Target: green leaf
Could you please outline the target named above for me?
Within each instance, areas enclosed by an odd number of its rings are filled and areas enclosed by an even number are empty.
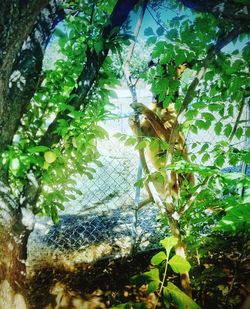
[[[164,52],[166,44],[165,41],[161,41],[157,42],[157,43],[152,53],[152,58],[154,59],[160,57]]]
[[[190,129],[192,133],[197,134],[198,132],[197,126],[195,125],[191,125]]]
[[[151,293],[156,291],[159,286],[160,281],[150,281],[148,284],[148,290],[147,288],[149,294],[150,293]]]
[[[166,252],[160,251],[162,252],[159,252],[152,257],[151,262],[154,265],[158,265],[162,263],[163,261],[167,259],[167,257],[165,253]]]
[[[190,110],[188,110],[185,114],[186,119],[192,120],[196,118],[194,117],[197,117],[198,113],[198,110],[194,109]]]
[[[178,39],[179,34],[178,36],[178,30],[177,29],[173,29],[169,31],[167,36],[170,40],[174,40]]]
[[[46,162],[50,164],[54,162],[55,161],[57,157],[55,153],[51,151],[48,151],[44,153],[44,158]]]
[[[137,144],[135,148],[138,150],[143,149],[147,146],[147,142],[144,140],[141,141]]]
[[[246,132],[246,137],[250,138],[250,127],[247,127]]]
[[[146,42],[146,45],[149,46],[156,43],[157,39],[157,37],[156,36],[152,36],[148,38]]]
[[[164,28],[162,27],[158,27],[156,31],[157,35],[160,36],[164,34]]]
[[[66,36],[66,35],[63,31],[58,28],[56,28],[53,34],[60,38],[65,38]]]
[[[205,112],[201,114],[204,119],[208,122],[210,122],[214,120],[215,118],[213,114],[206,112]]]
[[[250,151],[249,151],[243,155],[242,158],[242,159],[245,163],[250,164]]]
[[[168,96],[164,99],[163,103],[163,107],[166,108],[167,108],[172,101],[172,97],[171,96]],[[165,91],[164,92],[165,94]]]
[[[107,138],[109,136],[107,131],[104,128],[100,127],[102,126],[94,125],[92,129],[94,134],[97,135],[95,136],[101,139]]]
[[[50,211],[51,217],[52,219],[55,224],[59,222],[59,220],[57,208],[55,205],[52,205]]]
[[[153,30],[152,27],[147,27],[144,31],[144,35],[147,36],[155,35]]]
[[[135,182],[134,186],[138,186],[138,187],[142,188],[144,184],[144,179],[142,178],[143,179],[139,179],[139,180]]]
[[[28,151],[32,153],[41,152],[46,152],[49,148],[45,146],[36,146],[28,148]]]
[[[137,141],[135,137],[130,137],[126,140],[125,145],[128,146],[135,145]]]
[[[210,159],[210,155],[207,153],[206,153],[202,156],[201,160],[203,164],[204,163],[206,162]]]
[[[174,255],[168,262],[168,263],[171,267],[174,272],[179,273],[181,274],[189,271],[191,267],[191,266],[187,260],[182,257],[178,255]]]
[[[219,136],[222,130],[223,124],[222,126],[222,122],[217,122],[215,125],[214,130],[217,136]]]
[[[197,103],[193,103],[192,106],[193,108],[198,109],[203,109],[208,106],[203,102],[195,102]]]
[[[183,52],[179,51],[175,58],[175,61],[176,65],[179,65],[184,63],[186,59],[185,54]]]
[[[183,292],[176,286],[173,283],[169,282],[167,286],[168,287],[164,287],[163,292],[164,302],[166,298],[166,302],[168,303],[170,298],[171,298],[175,305],[177,309],[199,309],[200,307],[188,296]]]
[[[173,247],[177,245],[178,241],[179,240],[175,237],[173,236],[169,236],[171,237],[168,237],[160,241],[160,244],[166,249],[167,253],[168,256],[170,252]]]
[[[204,143],[199,152],[199,153],[203,153],[209,148],[209,144],[208,143]]]
[[[103,44],[103,40],[102,39],[100,40],[94,44],[94,48],[97,54],[102,50],[104,45]]]
[[[231,118],[232,117],[234,116],[234,109],[233,105],[229,105],[228,110],[227,108],[228,114]]]
[[[222,167],[225,161],[224,155],[220,155],[215,159],[214,164],[215,166]]]
[[[93,180],[94,177],[92,173],[90,172],[85,171],[82,173],[88,177],[88,179]]]
[[[213,103],[215,104],[210,104],[208,105],[208,109],[213,112],[214,111],[219,111],[223,109],[223,105],[221,104],[217,104]]]
[[[206,122],[202,120],[197,120],[195,123],[198,128],[201,129],[207,130],[209,127],[210,126],[209,123]]]
[[[207,71],[207,73],[205,75],[205,79],[206,81],[211,80],[213,80],[215,74],[214,71]]]
[[[157,139],[153,139],[150,143],[149,147],[152,152],[157,151],[159,147],[159,140]]]
[[[224,132],[225,136],[228,137],[229,137],[232,131],[232,125],[231,124],[227,124],[225,127]]]
[[[63,204],[57,203],[56,202],[56,207],[57,207],[61,210],[65,210],[65,206]],[[74,197],[74,199],[75,199],[75,198]]]
[[[159,270],[158,268],[154,268],[152,269],[148,272],[144,272],[143,275],[147,277],[150,280],[160,282],[159,275]]]
[[[235,135],[238,139],[242,139],[241,138],[243,134],[243,129],[240,127],[236,130]]]
[[[219,230],[226,231],[235,232],[244,230],[248,232],[249,234],[250,230],[250,203],[246,203],[246,204],[237,205],[232,207],[228,210],[226,215],[219,221],[217,227],[216,225],[215,230]]]

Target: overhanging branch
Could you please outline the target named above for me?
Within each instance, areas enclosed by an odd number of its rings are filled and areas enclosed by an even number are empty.
[[[250,25],[250,8],[249,1],[244,3],[241,1],[237,1],[215,0],[206,1],[196,0],[178,0],[183,4],[188,7],[195,10],[212,14],[220,19],[224,19],[233,23],[239,26],[240,25],[245,26]]]
[[[217,41],[208,51],[206,58],[201,62],[201,66],[190,85],[184,98],[183,102],[179,111],[175,122],[173,126],[169,142],[169,146],[167,154],[167,164],[171,164],[176,140],[177,140],[178,136],[178,131],[177,129],[179,121],[178,121],[181,114],[187,109],[189,105],[192,101],[196,92],[195,92],[197,87],[204,75],[209,64],[211,63],[218,52],[241,34],[243,30],[242,28],[235,28],[230,32],[226,34],[221,35],[217,40]]]
[[[77,87],[73,89],[71,94],[73,98],[69,99],[68,103],[78,111],[81,107],[81,106],[86,107],[88,103],[86,99],[98,75],[98,73],[103,63],[107,56],[109,49],[104,42],[104,48],[98,53],[88,48],[87,53],[87,60],[77,81]],[[127,18],[129,13],[138,1],[139,0],[119,0],[115,7],[108,23],[104,27],[102,33],[102,37],[104,41],[108,39],[113,38],[118,34],[120,28]],[[67,111],[63,112],[60,112],[55,119],[50,125],[41,140],[41,144],[50,147],[58,142],[61,137],[55,130],[58,125],[58,121],[62,119],[68,120],[69,118]],[[36,187],[30,182],[27,182],[22,194],[25,198],[22,203],[21,207],[31,206],[34,212],[36,211],[36,205],[41,189],[41,179],[38,179]]]
[[[104,48],[98,53],[94,50],[87,49],[86,56],[87,54],[87,59],[82,71],[77,81],[77,87],[73,89],[72,94],[71,92],[72,97],[69,101],[68,104],[74,107],[77,112],[81,107],[86,108],[88,104],[86,98],[90,91],[98,75],[100,69],[109,52],[109,48],[105,44],[107,40],[114,39],[118,33],[121,27],[127,18],[129,13],[133,8],[137,4],[138,0],[119,0],[116,5],[111,15],[108,23],[104,26],[101,37],[102,37],[104,44]],[[49,147],[54,144],[58,143],[61,137],[57,134],[56,129],[60,120],[69,120],[70,118],[67,111],[59,113],[53,122],[51,123],[41,141],[41,144]]]
[[[167,152],[167,156],[166,160],[167,164],[172,164],[173,159],[175,144],[177,140],[178,136],[178,128],[179,118],[180,114],[186,110],[192,101],[197,87],[204,75],[208,66],[213,60],[217,53],[224,47],[237,37],[243,31],[241,28],[237,28],[226,34],[220,35],[217,40],[217,41],[208,51],[206,58],[202,61],[201,66],[194,79],[190,85],[184,98],[182,105],[178,114],[175,122],[173,126],[169,141],[169,146]],[[167,207],[172,208],[173,200],[171,196],[171,191],[168,195]],[[166,171],[167,182],[171,183],[171,171]]]

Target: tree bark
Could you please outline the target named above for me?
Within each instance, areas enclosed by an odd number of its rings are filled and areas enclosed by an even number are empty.
[[[49,5],[43,9],[45,0],[41,1],[29,1],[41,5],[32,12],[32,16],[26,15],[22,18],[18,19],[13,18],[12,22],[9,26],[9,32],[14,35],[17,26],[24,31],[22,35],[12,38],[14,46],[13,47],[4,35],[2,35],[4,43],[1,44],[0,56],[3,55],[0,65],[0,153],[5,150],[7,146],[11,144],[14,135],[20,123],[22,117],[25,112],[28,105],[36,90],[41,72],[43,59],[45,50],[55,26],[63,18],[63,11],[59,10],[57,4],[59,1],[51,0]],[[29,10],[25,11],[24,8],[16,7],[20,9],[15,14],[22,16],[24,10],[28,15]],[[34,24],[30,25],[30,20],[32,20]],[[25,16],[29,21],[26,22]],[[0,19],[3,19],[2,13]]]
[[[27,257],[27,243],[31,230],[26,227],[22,212],[14,198],[11,195],[9,188],[0,181],[0,206],[1,210],[0,217],[0,242],[1,246],[0,255],[0,309],[13,308],[20,309],[27,308],[28,304],[27,299],[27,290],[26,266],[25,262]]]
[[[27,293],[28,289],[27,287],[26,268],[25,262],[27,254],[27,241],[30,233],[31,232],[24,227],[17,232],[13,232],[13,226],[7,227],[1,227],[0,230],[1,235],[0,238],[1,245],[0,262],[0,278],[5,278],[0,281],[0,308],[16,308],[16,309],[28,307]]]
[[[12,143],[13,137],[17,129],[29,103],[36,90],[42,68],[43,57],[45,50],[55,26],[63,18],[63,11],[58,9],[58,5],[59,1],[53,0],[48,4],[49,0],[29,1],[24,2],[16,1],[5,1],[1,7],[0,18],[0,109],[0,154]],[[29,209],[20,207],[21,202],[14,199],[8,186],[8,179],[6,171],[2,169],[0,163],[0,308],[6,309],[9,308],[23,309],[28,307],[27,296],[26,267],[25,263],[27,255],[27,243],[29,235],[32,230],[34,217]]]

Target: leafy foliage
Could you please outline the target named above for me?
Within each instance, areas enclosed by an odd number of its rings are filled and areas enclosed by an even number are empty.
[[[249,179],[239,167],[249,165],[249,151],[244,149],[243,142],[244,137],[249,138],[248,104],[249,92],[249,43],[246,43],[247,34],[241,34],[238,40],[244,40],[245,46],[240,50],[231,48],[231,53],[224,50],[217,52],[207,67],[204,75],[198,85],[190,103],[184,110],[184,120],[180,126],[190,142],[189,153],[191,163],[182,159],[178,154],[174,156],[172,163],[158,171],[148,175],[136,182],[136,186],[142,186],[148,180],[160,179],[165,172],[169,170],[182,175],[190,173],[195,174],[196,182],[194,187],[189,186],[187,182],[181,189],[181,196],[174,201],[174,209],[177,213],[182,235],[192,254],[210,235],[220,233],[238,235],[238,233],[249,235]],[[203,63],[211,47],[222,34],[232,30],[233,25],[219,20],[208,14],[191,15],[189,11],[184,9],[180,12],[180,8],[176,1],[171,1],[170,7],[172,11],[179,11],[172,19],[162,21],[160,13],[156,14],[159,28],[147,27],[143,33],[147,38],[146,45],[153,49],[151,54],[154,65],[142,76],[150,85],[154,97],[166,107],[171,103],[175,103],[176,111],[180,111],[185,100],[190,90],[190,85]],[[171,248],[168,238],[163,244],[167,252],[161,251],[152,258],[151,263],[154,267],[139,278],[139,283],[148,282],[148,292],[156,292],[161,283],[161,268],[164,263],[171,266],[174,272],[189,271],[188,263],[179,256],[175,256],[169,260],[169,252]],[[131,137],[121,135],[117,136],[128,145],[135,145],[135,149],[150,148],[151,151],[161,149],[165,161],[169,146],[158,138],[146,137],[140,137],[139,142]],[[180,309],[189,304],[190,308],[195,308],[195,304],[184,298],[178,296],[181,291],[170,283],[163,288],[164,300],[167,308],[171,302]],[[208,131],[216,137],[217,142],[198,140],[202,135],[206,135]],[[188,67],[180,78],[176,79],[176,68],[183,63]],[[152,3],[153,10],[157,11],[158,0]],[[228,165],[234,172],[228,174]],[[192,143],[192,135],[196,141]],[[195,164],[199,159],[201,164]]]
[[[34,211],[44,213],[51,216],[57,222],[57,209],[64,209],[64,203],[74,198],[74,194],[82,194],[75,187],[75,175],[80,174],[91,178],[95,169],[89,166],[90,162],[98,166],[102,163],[98,161],[99,154],[97,149],[96,140],[107,137],[107,132],[97,124],[101,120],[108,115],[109,96],[113,96],[112,90],[107,90],[107,85],[111,88],[119,83],[111,66],[111,58],[107,57],[100,71],[97,79],[81,109],[77,111],[69,102],[74,99],[73,88],[76,87],[78,78],[86,59],[87,48],[94,49],[97,53],[105,44],[109,44],[111,49],[116,47],[124,42],[124,36],[103,43],[101,36],[102,27],[107,21],[116,1],[108,2],[101,0],[97,6],[93,1],[92,5],[80,1],[64,3],[65,9],[69,9],[71,13],[66,16],[63,28],[59,26],[55,31],[55,36],[60,48],[56,56],[55,64],[45,66],[40,85],[35,94],[16,134],[13,145],[2,155],[3,165],[9,175],[13,191],[17,197],[27,182],[27,176],[31,170],[35,177],[41,179],[43,187],[42,193]],[[61,142],[49,148],[43,145],[43,136],[48,127],[55,118],[57,114],[65,111],[69,112],[69,120],[61,120],[55,131],[61,136]]]
[[[167,309],[173,304],[176,308],[186,308],[187,303],[191,308],[199,308],[199,306],[188,296],[172,283],[167,281],[167,277],[166,277],[168,266],[169,265],[175,273],[181,274],[189,271],[191,266],[190,266],[189,262],[182,257],[178,255],[173,255],[170,259],[170,254],[173,247],[177,245],[178,239],[172,236],[170,236],[160,241],[160,243],[166,251],[161,251],[156,254],[151,258],[151,262],[152,266],[151,270],[140,275],[136,275],[131,280],[137,284],[141,284],[146,283],[148,287],[148,293],[156,292],[159,297],[163,296],[163,301]],[[155,306],[155,308],[158,302],[158,297]]]

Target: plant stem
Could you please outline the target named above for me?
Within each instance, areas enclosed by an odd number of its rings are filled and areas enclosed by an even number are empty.
[[[167,252],[167,255],[165,267],[162,280],[161,283],[159,291],[157,294],[158,294],[156,302],[154,305],[153,309],[155,309],[157,307],[158,301],[164,287],[165,280],[166,280],[167,271],[168,265],[169,255]]]
[[[244,99],[243,99],[240,104],[240,105],[237,117],[233,128],[231,134],[229,138],[229,142],[231,143],[236,132],[239,124],[240,118],[241,120],[242,113],[244,109],[245,103]]]

